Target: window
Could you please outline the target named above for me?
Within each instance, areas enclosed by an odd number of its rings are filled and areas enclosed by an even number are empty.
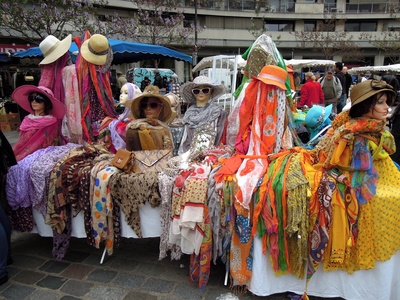
[[[356,22],[352,21],[354,22],[346,22],[345,25],[345,31],[348,32],[361,32],[376,31],[377,24],[375,23],[377,22]]]
[[[317,25],[316,21],[304,21],[304,31],[309,32],[316,31]]]
[[[183,24],[185,28],[190,28],[192,23],[193,25],[195,22],[195,17],[191,15],[185,15],[185,17],[183,21]]]
[[[294,22],[285,22],[287,23],[280,22],[264,21],[264,29],[268,30],[269,31],[278,31],[287,32],[294,31]]]

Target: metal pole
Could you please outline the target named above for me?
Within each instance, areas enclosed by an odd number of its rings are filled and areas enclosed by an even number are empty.
[[[193,57],[192,55],[193,61],[193,65],[194,67],[197,63],[198,47],[197,46],[198,39],[197,38],[197,1],[199,0],[194,0],[195,10],[195,17],[194,21],[195,31],[195,41],[193,52]]]

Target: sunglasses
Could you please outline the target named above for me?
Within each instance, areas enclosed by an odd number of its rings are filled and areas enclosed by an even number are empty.
[[[31,95],[28,96],[28,101],[32,102],[35,101],[37,103],[41,103],[45,102],[45,98],[40,95],[35,95],[37,96]]]
[[[155,109],[159,107],[160,106],[162,106],[162,103],[154,102],[149,103],[147,102],[142,102],[141,101],[140,106],[142,109],[147,109],[149,107],[153,109]]]
[[[195,95],[201,94],[200,93],[201,91],[203,94],[207,94],[210,93],[211,89],[212,88],[204,88],[202,89],[192,89],[192,93]]]

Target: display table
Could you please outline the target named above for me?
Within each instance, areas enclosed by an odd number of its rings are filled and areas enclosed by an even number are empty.
[[[160,212],[160,207],[152,208],[150,204],[146,203],[145,205],[139,208],[140,220],[141,227],[143,238],[155,237],[159,237],[161,233]],[[33,217],[36,225],[30,233],[37,233],[41,236],[46,237],[53,237],[53,232],[51,226],[44,223],[43,217],[37,210],[33,209]],[[83,212],[80,212],[76,217],[72,218],[72,232],[71,236],[79,238],[86,238],[86,234],[84,224],[84,219]],[[121,236],[128,238],[137,238],[137,236],[125,220],[125,215],[121,210]]]
[[[400,251],[389,260],[384,262],[377,262],[375,269],[358,271],[352,274],[342,271],[336,271],[324,272],[321,265],[308,284],[308,295],[326,298],[335,297],[340,297],[349,300],[375,300],[380,299],[385,300],[400,299],[400,273],[398,269],[400,265]],[[254,250],[253,273],[249,290],[254,294],[260,296],[266,296],[289,291],[301,295],[304,293],[306,280],[300,280],[292,275],[286,275],[276,276],[272,269],[269,256],[262,255],[262,246],[260,238],[255,238],[254,243]]]

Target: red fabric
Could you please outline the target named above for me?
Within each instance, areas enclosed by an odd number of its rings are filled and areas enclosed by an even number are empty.
[[[298,106],[302,106],[306,105],[311,108],[314,104],[324,104],[324,96],[322,88],[320,83],[312,80],[313,79],[308,79],[304,85],[302,87],[300,91],[301,97],[300,101],[298,105]]]

